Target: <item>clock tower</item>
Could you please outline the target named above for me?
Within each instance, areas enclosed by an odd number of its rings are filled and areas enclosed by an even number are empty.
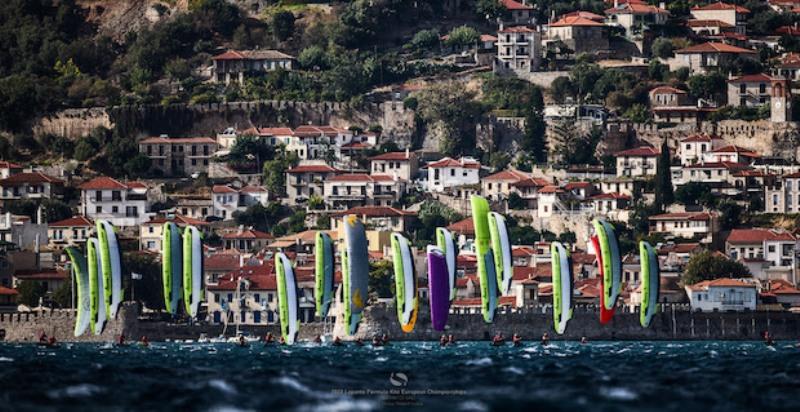
[[[771,105],[771,121],[779,123],[791,121],[792,107],[791,89],[790,82],[788,79],[781,77],[774,77],[772,80],[771,95],[770,101]]]

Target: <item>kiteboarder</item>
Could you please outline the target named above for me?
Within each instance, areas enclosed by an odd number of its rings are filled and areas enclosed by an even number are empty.
[[[45,344],[48,342],[48,338],[45,332],[43,331],[42,331],[39,336],[39,343],[41,344]]]
[[[580,340],[580,343],[586,345],[584,344],[588,344],[588,339],[584,336],[582,336]]]
[[[264,341],[265,345],[274,343],[274,337],[272,333],[270,332],[268,332],[265,336]]]
[[[448,334],[448,342],[446,342],[450,345],[454,345],[455,344],[455,340],[454,335],[450,334],[449,336]]]
[[[340,346],[342,345],[341,340],[337,335],[336,337],[334,337],[332,344],[334,346]]]
[[[125,337],[125,335],[121,333],[118,339],[118,346],[126,346]]]
[[[773,346],[774,344],[774,340],[772,336],[769,332],[770,331],[764,331],[763,335],[764,341],[767,346]]]
[[[502,334],[498,332],[493,338],[491,344],[493,346],[503,346],[505,342],[505,339]]]
[[[355,340],[355,345],[358,346],[363,346],[364,344],[362,338],[361,339],[360,337]]]
[[[322,342],[321,336],[320,335],[316,335],[315,340],[314,338],[314,343],[319,344],[323,343]]]
[[[448,340],[446,336],[445,335],[441,335],[440,340],[439,342],[441,347],[445,347],[448,343]]]
[[[284,346],[282,345],[286,345],[286,342],[283,336],[281,336],[278,341],[279,345]]]
[[[245,335],[240,335],[238,341],[238,345],[241,347],[245,347],[247,346],[247,342],[244,336]]]
[[[145,334],[140,340],[140,345],[144,347],[148,347],[149,346],[149,342],[147,337]]]
[[[549,345],[550,341],[549,339],[549,335],[546,331],[542,336],[541,340],[541,344],[542,346],[546,346]]]
[[[383,345],[388,345],[389,343],[389,339],[388,334],[384,333],[382,336],[382,341]]]
[[[512,342],[513,346],[517,347],[522,345],[522,340],[521,336],[516,333],[514,333],[514,334],[512,337]]]

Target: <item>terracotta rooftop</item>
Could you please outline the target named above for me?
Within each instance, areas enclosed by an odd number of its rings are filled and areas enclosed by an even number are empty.
[[[707,290],[711,287],[734,287],[753,288],[756,286],[742,281],[729,278],[718,278],[720,279],[708,280],[699,282],[688,287],[694,291]]]
[[[682,143],[697,142],[710,142],[713,140],[721,140],[721,138],[715,135],[701,134],[694,134],[680,141]]]
[[[605,27],[605,24],[599,22],[585,17],[577,16],[564,16],[559,20],[553,23],[549,24],[549,27],[573,27],[577,26],[588,27]]]
[[[374,217],[401,216],[412,216],[417,214],[416,212],[401,210],[396,208],[385,206],[362,206],[360,207],[356,207],[343,211],[338,211],[331,214],[334,216],[344,216],[352,214],[357,216]]]
[[[674,213],[666,213],[654,215],[649,217],[649,220],[660,221],[682,220],[685,221],[706,221],[717,216],[716,212],[676,212]]]
[[[651,90],[650,91],[651,94],[661,94],[665,93],[676,94],[687,94],[687,92],[683,90],[674,87],[668,86],[658,86]]]
[[[535,8],[531,5],[527,4],[514,0],[501,0],[501,4],[508,10],[532,10]]]
[[[753,228],[751,229],[733,229],[726,240],[728,243],[735,244],[747,244],[760,243],[764,241],[794,241],[795,237],[789,232],[784,230],[760,228]]]
[[[139,182],[131,182],[123,183],[113,178],[105,176],[97,177],[79,186],[80,190],[110,190],[117,189],[124,190],[132,188],[146,187],[145,185]]]
[[[207,226],[210,224],[204,221],[176,214],[173,219],[168,219],[163,216],[152,217],[149,221],[142,224],[147,225],[162,225],[167,222],[173,222],[179,226],[185,226],[189,225],[194,226]]]
[[[276,50],[243,50],[239,51],[235,50],[229,50],[221,54],[212,57],[212,60],[274,60],[293,59],[293,57],[291,56]]]
[[[733,28],[734,26],[728,23],[718,20],[710,19],[706,20],[698,19],[691,19],[686,22],[688,27],[710,27],[729,28]]]
[[[176,137],[172,138],[168,137],[149,137],[139,141],[140,144],[216,144],[216,140],[212,138],[208,137]]]
[[[274,237],[267,233],[252,229],[246,229],[238,231],[226,233],[222,235],[222,239],[271,239]]]
[[[732,79],[728,80],[729,83],[741,83],[754,82],[752,83],[761,82],[770,82],[774,80],[783,80],[783,78],[779,78],[773,77],[763,73],[759,73],[757,74],[753,74],[740,76]]]
[[[10,176],[4,179],[0,180],[0,186],[14,186],[24,184],[37,184],[41,183],[62,184],[65,182],[59,178],[52,177],[40,172],[24,172],[10,175]]]
[[[734,10],[738,13],[746,14],[751,13],[749,9],[734,4],[730,4],[721,2],[714,3],[702,6],[699,5],[692,7],[691,11],[715,11],[730,10]]]
[[[726,44],[725,43],[711,42],[706,42],[675,51],[676,54],[712,53],[723,53],[746,54],[755,54],[756,51]]]
[[[439,160],[428,164],[426,167],[429,168],[443,168],[448,167],[453,168],[480,169],[480,163],[474,160],[470,159],[466,159],[462,158],[458,160],[448,157]]]
[[[522,172],[514,170],[504,170],[488,176],[483,179],[485,181],[497,181],[508,180],[517,181],[530,178],[529,176]]]
[[[295,174],[296,173],[339,173],[339,170],[327,165],[300,165],[288,170],[287,169],[287,173]]]
[[[654,157],[659,155],[659,150],[652,147],[647,146],[639,147],[622,151],[615,153],[616,157],[624,156],[635,157]]]
[[[92,227],[94,226],[93,222],[84,216],[80,215],[51,223],[47,223],[49,227]]]
[[[474,225],[472,217],[468,217],[460,221],[453,223],[446,228],[455,233],[471,236],[474,235]]]
[[[395,161],[405,161],[410,160],[411,156],[411,152],[407,153],[404,151],[399,151],[397,152],[389,152],[380,154],[369,158],[369,160],[374,160]]]

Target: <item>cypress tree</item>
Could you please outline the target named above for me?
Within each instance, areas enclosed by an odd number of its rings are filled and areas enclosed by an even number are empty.
[[[671,157],[669,147],[665,138],[662,143],[659,156],[657,160],[657,164],[655,188],[655,205],[659,211],[663,211],[665,207],[673,203],[674,199],[673,188],[671,178],[671,172],[670,168],[671,162]]]

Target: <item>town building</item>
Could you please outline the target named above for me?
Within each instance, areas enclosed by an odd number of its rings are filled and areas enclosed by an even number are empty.
[[[418,161],[416,153],[410,152],[408,149],[401,152],[389,152],[370,157],[370,166],[371,174],[376,175],[387,175],[407,181],[411,181],[415,179],[417,175],[419,167]]]
[[[257,252],[263,249],[274,238],[270,234],[250,228],[240,228],[236,230],[224,232],[221,237],[224,245],[224,249],[233,249],[243,254]]]
[[[234,81],[242,86],[247,78],[260,76],[268,72],[278,70],[292,70],[295,59],[291,56],[276,50],[245,50],[241,51],[233,50],[229,50],[221,54],[212,57],[212,81],[219,83],[223,83],[227,85]]]
[[[778,229],[754,228],[750,229],[732,229],[725,242],[725,253],[733,260],[739,261],[746,265],[753,276],[759,280],[781,279],[796,282],[796,263],[795,253],[797,238],[789,232]]]
[[[728,104],[732,106],[737,106],[756,107],[770,104],[770,97],[773,92],[772,88],[773,82],[780,79],[763,73],[740,76],[728,80],[727,95]]]
[[[684,67],[688,68],[692,74],[704,74],[709,71],[714,70],[731,64],[736,58],[757,59],[758,55],[756,51],[740,47],[718,42],[707,42],[680,49],[675,51],[675,57],[669,60],[670,71],[675,71]]]
[[[479,176],[480,168],[480,164],[477,160],[467,157],[463,157],[458,160],[446,157],[437,161],[429,163],[425,167],[427,170],[427,190],[433,192],[443,192],[455,188],[470,185],[478,185],[480,182]]]
[[[648,146],[644,146],[636,148],[630,149],[615,153],[616,161],[616,175],[619,177],[643,177],[656,175],[659,150]]]
[[[324,181],[324,198],[326,205],[338,210],[351,208],[359,206],[390,206],[399,201],[406,190],[407,181],[387,175],[371,175],[360,173],[352,173],[333,176]]]
[[[528,4],[528,0],[523,0],[519,1],[515,0],[498,0],[507,11],[509,15],[509,19],[503,21],[503,23],[510,25],[527,25],[535,23],[534,15],[535,9],[533,5]]]
[[[728,278],[719,278],[719,279],[703,281],[695,284],[685,286],[686,293],[689,299],[692,311],[709,312],[719,312],[755,310],[757,302],[757,288],[755,284],[746,283],[742,281]]]
[[[661,233],[670,237],[690,239],[707,244],[712,242],[714,236],[719,230],[719,217],[717,212],[676,212],[653,215],[649,217],[650,227],[649,229],[650,233]]]
[[[494,72],[500,74],[515,74],[523,77],[537,70],[541,61],[542,55],[542,49],[541,36],[540,32],[533,28],[523,26],[501,27],[497,35],[497,57],[494,63]]]
[[[547,25],[547,38],[545,43],[561,41],[575,53],[607,54],[609,51],[609,45],[607,27],[603,23],[596,20],[576,15],[567,15],[558,20]]]
[[[324,182],[326,182],[334,176],[343,172],[324,164],[301,164],[286,171],[286,191],[288,203],[292,205],[305,202],[313,196],[321,197],[325,194],[324,187]]]
[[[9,177],[14,174],[20,173],[24,171],[24,167],[16,163],[0,160],[0,179],[5,179]]]
[[[64,181],[37,171],[32,172],[24,172],[14,173],[3,179],[0,179],[0,189],[2,189],[2,201],[30,199],[55,199],[63,197]]]
[[[768,213],[800,213],[800,172],[796,172],[780,176],[764,186],[764,211]]]
[[[151,168],[158,171],[166,176],[174,176],[179,175],[190,176],[197,173],[208,173],[209,165],[218,147],[216,141],[212,138],[207,137],[171,138],[164,135],[158,137],[149,137],[139,141],[139,151],[147,156],[151,161]]]
[[[604,11],[607,16],[606,23],[610,26],[615,26],[624,29],[626,37],[633,39],[639,39],[648,31],[651,26],[665,24],[669,16],[669,12],[662,7],[647,4],[643,2],[630,1],[622,3],[615,0],[613,7]]]
[[[526,173],[512,169],[501,171],[485,177],[481,181],[482,191],[484,196],[491,200],[502,200],[507,199],[513,189],[513,184],[517,183],[524,180],[527,180],[531,177]]]
[[[85,245],[86,241],[94,232],[94,223],[86,217],[78,215],[73,217],[58,221],[48,223],[48,235],[49,245],[54,249],[59,250],[69,246],[73,246],[81,248]]]
[[[735,4],[729,4],[721,2],[718,2],[705,5],[697,5],[693,7],[690,12],[693,18],[699,20],[710,20],[719,21],[731,26],[735,27],[735,32],[739,34],[746,34],[746,23],[747,17],[750,13],[750,10]]]
[[[269,194],[266,188],[258,186],[247,186],[240,188],[235,188],[229,185],[216,185],[212,187],[212,202],[213,216],[217,217],[223,220],[232,220],[234,212],[240,212],[244,211],[249,207],[258,204],[266,206],[269,200]]]
[[[102,176],[93,179],[80,185],[81,195],[81,214],[92,220],[104,219],[116,226],[138,226],[149,220],[148,211],[150,203],[148,199],[148,187],[140,182],[122,182],[113,178]]]
[[[694,134],[680,141],[678,149],[678,153],[680,160],[682,166],[687,166],[706,161],[710,152],[716,149],[721,148],[724,144],[724,140],[715,135],[703,134]]]

